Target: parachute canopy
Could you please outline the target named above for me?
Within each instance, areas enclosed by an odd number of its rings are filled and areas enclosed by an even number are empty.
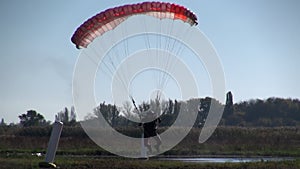
[[[197,24],[197,18],[195,14],[186,8],[182,6],[176,4],[172,4],[163,2],[144,2],[142,3],[126,5],[108,9],[92,17],[85,22],[76,30],[71,39],[71,41],[75,44],[78,49],[82,48],[86,48],[96,37],[100,36],[106,32],[112,30],[129,17],[135,15],[149,15],[161,19],[167,18],[168,19],[174,19],[172,20],[178,19],[190,24],[192,26]]]

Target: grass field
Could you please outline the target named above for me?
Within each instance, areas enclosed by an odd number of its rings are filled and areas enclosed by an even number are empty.
[[[242,163],[192,163],[176,161],[161,161],[156,159],[142,160],[133,159],[115,158],[102,158],[96,157],[92,158],[84,157],[68,157],[58,156],[55,163],[62,169],[126,169],[188,169],[224,169],[228,168],[233,169],[300,169],[300,161],[299,159],[291,161],[271,162],[264,162]],[[38,168],[38,163],[44,159],[40,157],[28,156],[22,157],[12,157],[8,158],[2,157],[0,159],[1,168],[22,169],[31,169]]]
[[[286,156],[293,157],[297,160],[292,161],[272,162],[238,163],[206,164],[200,163],[191,163],[175,161],[161,161],[154,158],[147,161],[130,159],[118,158],[105,151],[92,142],[84,133],[81,128],[75,127],[66,127],[63,131],[59,146],[55,163],[62,168],[70,168],[74,169],[89,168],[146,168],[166,168],[170,169],[189,168],[209,169],[230,168],[234,169],[241,168],[245,169],[264,168],[273,169],[284,168],[300,168],[300,133],[300,129],[296,127],[268,128],[249,128],[227,127],[219,127],[208,141],[202,144],[197,143],[200,129],[193,129],[185,139],[177,146],[163,154],[165,156],[171,155],[180,156],[230,156],[232,155],[245,157],[250,156]],[[33,128],[29,129],[15,128],[9,128],[0,134],[0,168],[10,168],[14,169],[23,168],[38,168],[38,163],[42,161],[44,157],[39,157],[32,155],[38,152],[44,154],[47,147],[50,132],[52,128]],[[122,132],[133,135],[139,131],[133,129],[128,129]],[[105,158],[103,156],[110,156]]]

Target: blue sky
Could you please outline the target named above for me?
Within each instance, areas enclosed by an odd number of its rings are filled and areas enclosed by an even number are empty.
[[[17,116],[30,109],[34,109],[41,113],[49,120],[53,121],[55,114],[64,108],[72,106],[72,79],[73,71],[79,52],[70,41],[72,34],[81,23],[95,14],[107,8],[117,6],[121,4],[140,2],[136,1],[107,0],[103,1],[95,0],[86,1],[72,0],[61,1],[57,0],[47,1],[29,0],[25,1],[9,0],[0,1],[0,18],[1,22],[0,33],[0,81],[0,118],[4,118],[7,123],[19,121]],[[172,2],[183,5],[195,12],[198,16],[199,23],[198,28],[211,40],[217,51],[223,66],[226,80],[226,89],[233,91],[235,102],[256,98],[264,99],[269,97],[300,98],[300,80],[299,76],[300,70],[300,42],[300,0],[212,0],[208,1],[177,0]]]

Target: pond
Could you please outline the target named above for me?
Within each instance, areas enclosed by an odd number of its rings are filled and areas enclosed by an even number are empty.
[[[288,157],[203,157],[181,158],[175,158],[171,157],[173,158],[160,158],[160,160],[177,161],[189,162],[202,163],[235,163],[254,162],[260,162],[275,161],[279,161],[294,160],[294,158]]]

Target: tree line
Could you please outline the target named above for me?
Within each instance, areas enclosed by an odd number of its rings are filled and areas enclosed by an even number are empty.
[[[276,98],[274,97],[263,100],[259,99],[254,99],[237,103],[233,103],[233,94],[229,91],[226,95],[226,103],[223,105],[215,99],[210,97],[202,98],[195,98],[187,101],[169,100],[161,102],[154,100],[142,103],[136,107],[129,101],[124,103],[121,107],[111,104],[103,102],[98,105],[90,114],[85,117],[85,121],[96,119],[103,116],[112,127],[136,126],[136,120],[128,120],[133,119],[141,118],[139,113],[144,111],[150,106],[160,117],[162,121],[160,126],[171,126],[176,119],[181,109],[189,107],[184,105],[192,103],[197,105],[197,116],[194,127],[202,127],[208,115],[212,102],[219,107],[224,107],[223,115],[219,125],[226,126],[265,127],[290,126],[300,126],[300,101],[297,99],[290,99]],[[35,126],[46,126],[51,124],[51,121],[46,121],[43,115],[33,110],[29,110],[25,113],[19,115],[20,122],[19,124],[24,127]],[[74,107],[71,107],[71,109],[65,108],[55,115],[55,120],[63,122],[66,126],[75,126],[80,124],[76,119],[76,113]],[[6,125],[6,124],[2,118],[0,126]],[[189,113],[191,110],[185,110],[184,113]]]
[[[300,126],[300,100],[288,98],[289,99],[278,98],[272,97],[264,100],[260,99],[254,99],[234,104],[226,104],[225,109],[221,123],[222,125],[231,126],[250,126],[248,127],[257,126],[269,127],[284,126]]]

